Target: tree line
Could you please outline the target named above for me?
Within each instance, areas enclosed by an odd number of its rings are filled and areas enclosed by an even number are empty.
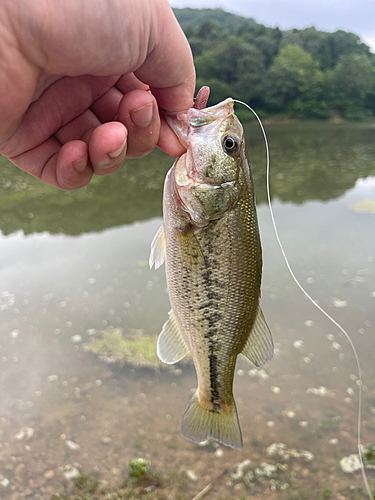
[[[375,117],[375,56],[357,35],[341,30],[332,33],[320,31],[314,27],[284,31],[259,24],[250,18],[245,18],[217,9],[173,9],[191,45],[197,72],[197,88],[207,84],[211,89],[210,105],[216,103],[230,96],[246,102],[264,116],[277,114],[293,116],[301,118],[326,119],[336,116],[356,120]]]

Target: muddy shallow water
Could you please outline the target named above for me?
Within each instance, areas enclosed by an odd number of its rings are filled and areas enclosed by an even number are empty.
[[[180,422],[197,382],[193,367],[185,364],[165,371],[108,365],[84,350],[83,345],[95,337],[95,332],[112,327],[121,327],[125,335],[157,335],[168,314],[169,306],[163,269],[148,270],[149,245],[161,222],[162,182],[172,160],[156,151],[149,159],[130,161],[113,177],[96,179],[90,186],[74,193],[59,192],[22,173],[4,161],[0,166],[0,231],[0,499],[36,498],[47,499],[71,482],[63,475],[75,468],[87,472],[97,469],[110,486],[119,484],[132,457],[142,456],[158,467],[195,472],[189,490],[192,496],[227,469],[228,473],[206,498],[293,498],[292,491],[312,493],[328,488],[335,498],[364,498],[360,473],[344,474],[339,463],[342,457],[356,452],[358,373],[350,346],[338,329],[307,301],[288,273],[275,238],[265,200],[264,148],[259,131],[252,125],[247,128],[249,150],[257,190],[258,212],[264,255],[262,306],[276,345],[275,358],[259,372],[244,359],[238,359],[234,389],[244,441],[242,452],[223,447],[201,447],[180,436]],[[306,290],[350,333],[362,364],[364,388],[362,441],[365,446],[375,442],[375,215],[369,210],[363,213],[354,211],[363,200],[375,200],[375,128],[370,125],[309,125],[269,126],[275,219],[292,268]],[[252,467],[281,460],[267,455],[267,446],[280,442],[299,451],[306,450],[315,456],[310,461],[303,457],[290,459],[283,482],[289,485],[285,491],[273,491],[268,480],[248,488],[242,480],[227,482],[237,463],[250,458]],[[370,486],[375,490],[375,473],[368,471]]]

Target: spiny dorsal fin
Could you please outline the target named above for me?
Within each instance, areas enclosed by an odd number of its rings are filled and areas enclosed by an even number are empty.
[[[273,353],[273,343],[272,336],[264,317],[261,309],[259,305],[257,316],[247,341],[241,353],[243,355],[258,367],[260,367],[272,359]]]
[[[164,225],[162,225],[157,232],[151,244],[151,250],[149,259],[149,263],[150,269],[151,269],[155,263],[155,269],[157,269],[163,264],[165,260],[166,248],[166,243]]]
[[[182,359],[189,351],[189,350],[181,334],[180,329],[171,310],[169,313],[169,318],[163,326],[162,330],[158,338],[157,345],[157,353],[160,360],[165,363],[169,364],[173,364]]]

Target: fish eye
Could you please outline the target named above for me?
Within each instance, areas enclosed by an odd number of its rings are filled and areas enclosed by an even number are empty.
[[[239,146],[239,142],[238,138],[232,135],[229,134],[225,136],[224,137],[222,142],[225,152],[231,155],[237,152]]]

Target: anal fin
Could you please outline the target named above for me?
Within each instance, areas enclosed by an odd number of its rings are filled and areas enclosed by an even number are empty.
[[[273,358],[273,343],[272,336],[261,309],[259,305],[257,315],[247,341],[241,353],[245,357],[252,362],[255,366],[260,367]]]
[[[162,330],[158,338],[157,345],[157,353],[160,360],[165,363],[169,364],[173,364],[184,358],[184,357],[189,351],[189,350],[183,338],[179,327],[173,314],[172,309],[169,313],[169,318],[163,326]]]

